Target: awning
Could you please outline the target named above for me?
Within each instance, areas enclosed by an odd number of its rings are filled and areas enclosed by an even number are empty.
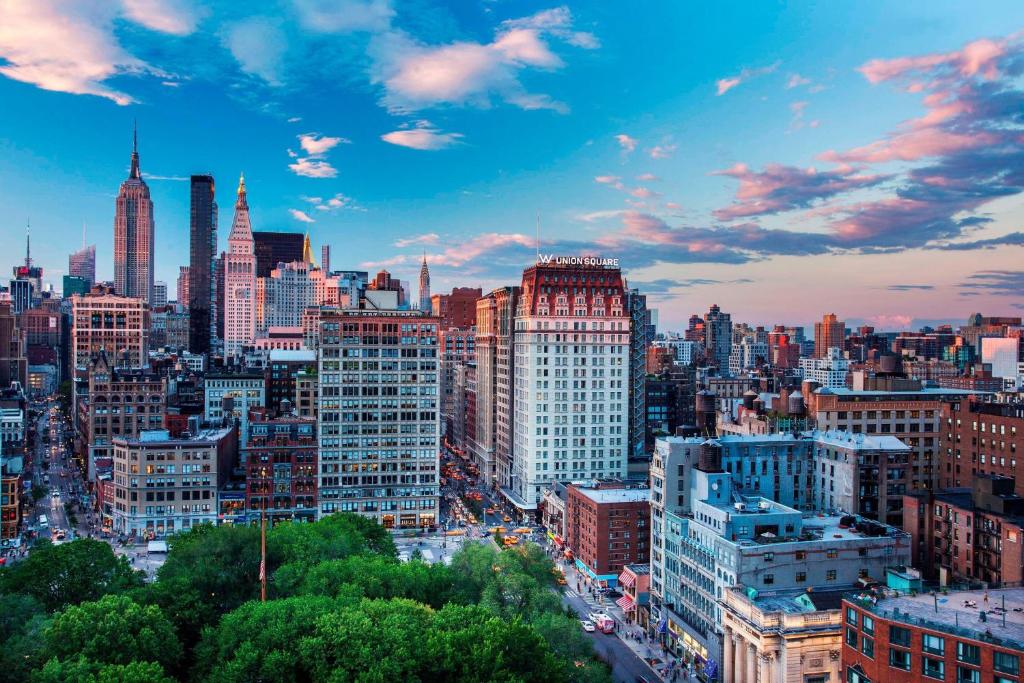
[[[633,609],[633,600],[628,596],[624,596],[616,600],[616,604],[622,609],[627,612]]]
[[[635,576],[631,572],[623,571],[618,578],[619,583],[624,587],[630,587],[634,584],[635,580]]]

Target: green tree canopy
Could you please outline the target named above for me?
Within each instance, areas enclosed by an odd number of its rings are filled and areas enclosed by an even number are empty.
[[[133,570],[125,558],[116,556],[108,544],[93,539],[78,539],[61,545],[47,544],[34,548],[25,560],[0,571],[0,593],[19,593],[32,596],[41,602],[49,612],[143,584],[144,574]]]
[[[111,595],[92,602],[85,602],[69,608],[55,616],[44,634],[47,655],[60,659],[73,659],[81,657],[94,662],[113,664],[128,664],[134,661],[156,662],[169,669],[176,665],[183,652],[171,624],[157,606],[141,606],[127,597]]]
[[[84,658],[67,661],[52,659],[45,664],[41,670],[34,672],[31,679],[32,683],[174,683],[174,679],[167,676],[160,665],[154,662],[132,662],[128,664],[109,664],[90,661]]]
[[[454,598],[453,591],[454,575],[448,567],[442,564],[431,565],[420,561],[401,562],[377,555],[357,555],[348,558],[322,562],[308,569],[297,563],[284,566],[275,574],[275,582],[279,590],[291,586],[290,592],[298,594],[333,596],[348,594],[353,587],[361,597],[375,599],[407,598],[439,608]]]

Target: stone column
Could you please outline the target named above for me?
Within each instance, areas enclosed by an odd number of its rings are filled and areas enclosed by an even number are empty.
[[[773,678],[773,664],[772,653],[767,653],[759,657],[759,683],[774,683]]]
[[[747,683],[756,683],[756,678],[757,656],[756,649],[753,644],[747,645],[746,670],[747,670],[746,679]]]
[[[734,658],[733,635],[731,628],[727,627],[724,629],[723,646],[723,652],[721,665],[722,673],[722,681],[731,681],[734,677]]]
[[[738,635],[733,643],[734,657],[734,676],[736,683],[754,683],[747,681],[746,676],[747,671],[746,662],[746,648],[744,639]]]
[[[782,650],[777,650],[774,654],[776,669],[775,683],[786,683],[786,668]]]

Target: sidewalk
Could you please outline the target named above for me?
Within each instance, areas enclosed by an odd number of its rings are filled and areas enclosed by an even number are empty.
[[[587,578],[576,570],[574,562],[567,561],[559,555],[554,560],[556,565],[564,572],[567,585],[563,588],[568,596],[580,598],[588,607],[589,612],[599,612],[609,615],[616,623],[616,631],[614,635],[639,658],[645,661],[666,681],[686,681],[690,679],[678,669],[671,656],[663,652],[661,646],[652,634],[645,633],[644,629],[639,625],[627,623],[623,610],[616,605],[614,601],[590,590]],[[588,614],[580,614],[580,619],[586,619]]]

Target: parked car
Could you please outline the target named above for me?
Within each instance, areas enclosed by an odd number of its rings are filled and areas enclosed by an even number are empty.
[[[592,622],[588,620],[581,620],[581,626],[585,632],[596,632],[596,627]]]

